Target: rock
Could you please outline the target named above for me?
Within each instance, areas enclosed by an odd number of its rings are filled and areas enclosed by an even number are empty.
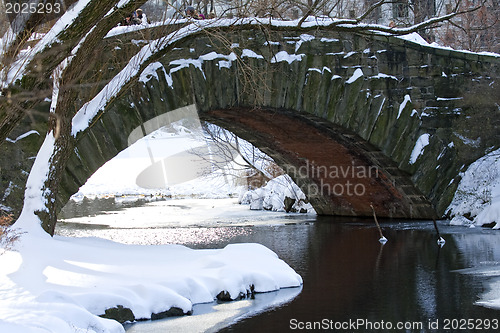
[[[475,219],[471,216],[473,215],[469,212],[462,215],[464,216],[464,217],[471,221],[472,221]]]
[[[218,301],[226,302],[235,300],[239,300],[247,298],[247,297],[253,299],[255,296],[255,287],[253,284],[248,287],[246,295],[244,292],[240,292],[237,298],[233,299],[228,291],[221,291],[216,297]]]
[[[490,223],[486,223],[482,225],[482,227],[487,228],[496,228],[494,227],[498,224],[496,222],[492,222]]]
[[[232,301],[232,299],[228,291],[222,291],[216,296],[217,300],[222,301]]]
[[[162,319],[168,317],[190,315],[192,314],[192,310],[189,311],[185,313],[181,308],[175,307],[171,307],[169,310],[158,313],[152,313],[151,316],[151,320],[157,320]]]
[[[285,210],[287,213],[293,210],[293,205],[294,205],[296,201],[296,199],[291,198],[287,196],[286,196],[284,200],[284,206]]]
[[[101,315],[100,316],[100,317],[115,320],[121,323],[127,322],[127,321],[131,322],[135,321],[135,317],[131,309],[124,307],[121,305],[117,305],[116,307],[110,308],[105,310],[105,314]]]

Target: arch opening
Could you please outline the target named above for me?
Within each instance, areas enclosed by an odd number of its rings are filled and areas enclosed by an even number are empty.
[[[416,219],[433,218],[436,214],[433,207],[411,182],[409,175],[399,170],[395,164],[380,151],[352,132],[311,115],[280,109],[231,108],[214,110],[200,114],[200,118],[208,120],[229,130],[251,143],[273,158],[300,187],[309,199],[315,210],[321,215],[352,216],[372,216],[371,204],[379,216],[393,218],[411,218]]]

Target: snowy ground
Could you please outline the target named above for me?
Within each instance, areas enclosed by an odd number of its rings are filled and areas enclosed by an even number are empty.
[[[178,245],[149,246],[127,245],[95,238],[40,237],[24,234],[15,246],[15,250],[5,251],[0,257],[0,332],[122,332],[123,328],[118,322],[97,317],[107,309],[121,305],[131,309],[136,319],[151,318],[152,313],[160,313],[176,307],[188,312],[192,310],[193,304],[212,302],[221,291],[227,291],[234,299],[254,286],[256,292],[265,292],[301,285],[302,279],[284,262],[277,258],[274,252],[258,244],[240,244],[230,245],[223,249],[205,250],[194,250]]]
[[[61,220],[61,222],[83,224],[104,225],[109,228],[123,228],[127,229],[144,228],[164,228],[187,227],[236,226],[267,224],[283,224],[287,215],[291,218],[303,214],[288,214],[283,211],[277,211],[271,212],[250,210],[248,206],[238,204],[238,198],[211,199],[185,198],[183,199],[169,199],[165,201],[150,202],[140,207],[132,207],[105,213],[90,217],[78,217]],[[147,207],[147,214],[143,209]]]
[[[153,132],[134,143],[100,168],[80,189],[73,199],[80,200],[84,197],[127,196],[155,195],[176,197],[183,196],[191,196],[215,198],[226,197],[231,194],[238,193],[239,187],[235,185],[235,179],[222,174],[214,175],[207,175],[210,167],[203,158],[196,155],[195,151],[206,149],[207,145],[199,124],[188,128],[182,125],[183,121],[179,121]]]

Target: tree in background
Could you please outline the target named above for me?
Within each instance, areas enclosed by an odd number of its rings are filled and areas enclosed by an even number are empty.
[[[207,151],[193,150],[193,153],[211,163],[212,169],[206,176],[214,175],[216,171],[233,178],[236,178],[239,184],[245,184],[248,190],[254,189],[263,186],[270,180],[285,173],[277,164],[273,159],[247,141],[238,137],[233,133],[216,125],[204,121],[202,124],[203,131],[206,137],[209,150]]]
[[[474,52],[485,51],[500,53],[500,0],[462,0],[450,5],[446,7],[447,11],[459,10],[462,11],[468,9],[479,8],[472,12],[465,13],[443,24],[436,34],[442,44],[458,49],[470,50]]]

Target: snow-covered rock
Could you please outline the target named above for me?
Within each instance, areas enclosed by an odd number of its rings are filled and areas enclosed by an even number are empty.
[[[117,321],[100,318],[107,310],[114,309],[129,314],[125,318],[148,319],[173,309],[180,313],[190,313],[193,304],[213,302],[221,292],[234,300],[249,291],[266,292],[289,287],[299,287],[302,283],[302,278],[273,252],[260,244],[231,244],[222,249],[204,250],[195,250],[179,245],[146,246],[122,244],[96,238],[41,237],[28,233],[23,234],[12,250],[7,249],[0,257],[0,332],[91,332],[112,333],[124,332],[123,327]]]
[[[310,203],[308,203],[306,196],[302,191],[293,181],[288,175],[281,175],[271,180],[263,187],[245,192],[240,199],[240,204],[248,204],[252,210],[261,210],[301,212],[314,213],[314,209]]]

